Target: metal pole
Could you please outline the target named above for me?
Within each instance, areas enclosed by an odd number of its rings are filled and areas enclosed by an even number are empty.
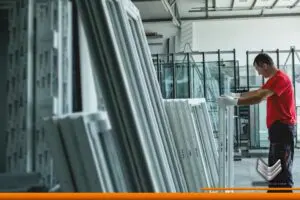
[[[233,49],[233,53],[234,69],[234,92],[237,92],[237,76],[239,79],[239,74],[236,73],[237,68],[236,65],[236,51],[237,50]],[[239,142],[238,135],[238,118],[234,118],[235,120],[235,131],[236,135],[237,145],[238,147],[238,140]],[[236,106],[234,109],[234,115],[237,116],[238,116],[238,109]],[[231,145],[234,145],[234,141],[233,144]]]
[[[191,98],[191,76],[190,61],[190,55],[191,54],[187,53],[187,60],[188,68],[187,66],[188,74],[188,98]]]
[[[277,61],[277,65],[278,69],[280,69],[280,65],[279,54],[279,49],[277,49],[276,52]]]
[[[247,84],[248,92],[250,90],[250,86],[249,73],[249,51],[246,51],[246,66],[247,80]]]
[[[204,98],[206,99],[207,96],[206,91],[206,76],[205,61],[205,54],[203,51],[202,55],[203,67],[203,87],[204,91],[203,89],[204,93]]]
[[[36,28],[35,17],[35,0],[29,0],[28,3],[28,39],[27,37],[28,43],[28,53],[27,57],[28,61],[27,70],[27,109],[26,107],[27,113],[26,123],[27,125],[26,129],[27,135],[27,148],[26,161],[27,159],[26,168],[26,172],[33,172],[35,169],[35,154],[34,133],[35,127],[33,122],[35,121],[34,107],[35,103],[35,49],[36,51],[35,44],[35,32]]]
[[[296,88],[296,84],[295,73],[295,49],[293,48],[291,48],[292,60],[292,75],[293,79],[291,80],[293,80],[294,90],[294,97],[296,103],[296,92],[297,92],[295,88]]]
[[[234,48],[233,52],[233,56],[234,66],[234,92],[238,91],[237,90],[237,81],[236,66],[236,51]]]
[[[250,79],[249,75],[250,77],[249,62],[249,51],[246,51],[246,63],[247,61],[246,65],[247,71],[246,69],[247,77],[247,88],[249,92],[250,90]],[[251,133],[250,135],[251,127],[250,129],[251,125],[251,111],[249,107],[248,125],[248,129],[250,144],[251,146]]]
[[[219,78],[218,76],[219,82],[219,94],[221,95],[222,94],[221,85],[221,66],[219,65],[221,65],[220,61],[221,59],[220,50],[218,50],[218,70]]]
[[[176,98],[176,84],[177,86],[176,81],[176,68],[175,64],[174,53],[172,55],[172,62],[173,76],[173,92],[172,92],[173,94],[173,98]]]

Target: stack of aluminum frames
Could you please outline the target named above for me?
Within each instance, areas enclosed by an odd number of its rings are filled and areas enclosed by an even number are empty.
[[[107,118],[103,112],[95,113],[77,113],[59,117],[47,118],[44,123],[46,128],[46,135],[55,160],[54,164],[57,171],[57,175],[60,182],[60,190],[68,192],[130,192],[135,191],[132,182],[132,175],[127,170],[128,158],[122,157],[120,146],[113,137]]]
[[[121,146],[121,150],[120,156],[128,159],[127,169],[132,178],[133,187],[135,191],[153,192],[183,192],[187,191],[187,187],[169,124],[153,65],[142,22],[138,11],[131,1],[125,0],[76,0],[77,5],[87,37],[96,81],[100,86],[113,129],[112,133],[117,142]]]
[[[79,113],[58,117],[48,118],[44,123],[46,136],[50,149],[55,160],[54,164],[62,191],[71,192],[129,192],[136,191],[132,178],[132,174],[128,170],[128,159],[122,157],[122,149],[118,142],[114,137],[106,116],[102,111],[95,113]],[[220,135],[223,141],[219,141],[220,146],[219,153],[222,157],[218,156],[217,147],[213,137],[211,124],[204,99],[189,99],[183,100],[178,99],[174,100],[166,100],[165,103],[175,142],[177,151],[180,155],[180,161],[183,168],[185,181],[187,182],[188,192],[199,192],[202,188],[215,187],[219,186],[228,188],[233,181],[233,159],[229,159],[233,156],[229,147],[233,145],[232,138],[228,137],[228,132]],[[226,115],[220,117],[225,120],[228,120]],[[223,183],[217,183],[220,179]],[[229,121],[226,125],[230,125]]]
[[[177,150],[180,156],[180,160],[183,167],[185,179],[188,185],[188,192],[197,192],[202,191],[201,188],[218,187],[218,155],[216,142],[214,138],[209,114],[206,105],[205,99],[173,99],[171,100],[165,100],[165,104]]]
[[[234,184],[234,107],[232,106],[226,106],[222,104],[219,103],[219,131],[218,136],[219,146],[218,144],[219,150],[219,187],[222,188],[233,188]],[[230,190],[222,190],[222,192],[230,192]]]

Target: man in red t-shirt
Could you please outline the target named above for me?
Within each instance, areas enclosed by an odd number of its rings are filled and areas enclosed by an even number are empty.
[[[287,187],[289,188],[293,186],[292,170],[292,166],[294,154],[294,141],[296,130],[296,114],[294,92],[293,84],[287,74],[277,68],[274,63],[271,57],[264,53],[260,53],[254,60],[254,65],[257,72],[264,77],[268,79],[264,85],[260,89],[244,93],[233,93],[229,96],[223,96],[218,99],[225,105],[250,105],[257,104],[266,99],[267,101],[267,113],[266,120],[269,136],[270,143],[268,165],[273,166],[280,158],[282,170],[274,179],[269,182],[269,187]],[[272,190],[275,192],[292,192],[292,190],[286,190],[280,191]]]

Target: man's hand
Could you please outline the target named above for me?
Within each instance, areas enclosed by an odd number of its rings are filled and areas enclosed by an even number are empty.
[[[236,106],[238,102],[238,99],[237,99],[233,97],[224,95],[225,96],[221,96],[218,98],[218,102],[220,105],[229,106]]]

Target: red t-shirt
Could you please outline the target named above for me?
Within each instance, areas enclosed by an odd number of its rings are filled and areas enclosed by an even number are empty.
[[[274,92],[275,94],[267,98],[267,119],[266,117],[267,124],[267,128],[271,128],[270,127],[274,122],[278,120],[284,123],[293,125],[296,124],[296,115],[295,106],[294,91],[292,83],[290,79],[287,74],[286,74],[280,70],[278,70],[275,75],[268,80],[262,87],[262,89],[268,89]]]

